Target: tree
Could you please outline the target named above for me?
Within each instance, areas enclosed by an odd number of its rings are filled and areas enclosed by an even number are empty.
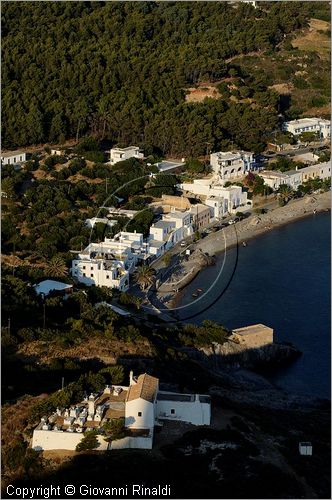
[[[294,196],[294,192],[292,188],[287,184],[283,184],[279,187],[278,192],[279,200],[281,200],[279,204],[284,205]]]
[[[101,369],[99,373],[104,374],[110,376],[111,382],[114,385],[123,383],[124,377],[124,369],[122,365],[117,365],[113,366],[109,366]]]
[[[1,183],[1,190],[6,194],[7,198],[15,198],[16,195],[15,190],[15,182],[12,178],[8,177],[7,176]]]
[[[137,268],[134,274],[136,283],[138,283],[141,289],[144,290],[148,287],[152,285],[154,282],[154,270],[150,267],[146,265]]]
[[[164,264],[167,268],[170,264],[172,259],[172,256],[168,253],[166,253],[163,257],[162,259]]]
[[[89,430],[91,431],[85,431],[84,436],[80,442],[76,447],[76,451],[80,452],[81,451],[92,450],[97,448],[101,445],[100,444],[97,438],[97,431],[93,430]]]
[[[123,438],[126,434],[125,430],[124,419],[122,418],[117,418],[119,419],[114,418],[109,420],[103,424],[103,429],[105,433],[106,437],[106,440],[109,441],[115,440]]]
[[[61,113],[58,113],[53,116],[51,124],[49,136],[49,140],[52,142],[61,142],[60,140],[62,135],[66,136],[67,134],[65,121]]]
[[[57,255],[53,256],[46,266],[46,270],[49,276],[55,277],[59,277],[58,278],[67,276],[68,272],[66,264],[64,260],[61,256]]]

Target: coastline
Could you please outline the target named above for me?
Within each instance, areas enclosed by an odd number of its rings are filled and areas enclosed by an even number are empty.
[[[272,230],[302,219],[309,216],[314,216],[320,213],[326,212],[331,210],[331,191],[307,196],[300,199],[291,200],[287,205],[269,210],[266,214],[255,214],[239,222],[234,225],[228,226],[218,232],[210,234],[197,242],[195,248],[212,256],[220,255],[225,251],[237,245],[251,240]],[[187,275],[187,279],[182,279],[184,285],[176,292],[168,288],[167,292],[173,296],[165,306],[176,307],[181,299],[182,292],[205,266],[201,265],[195,265],[198,267],[193,268],[191,273]],[[156,293],[160,300],[165,294],[166,290]]]

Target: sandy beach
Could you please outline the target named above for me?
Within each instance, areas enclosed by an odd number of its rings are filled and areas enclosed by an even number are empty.
[[[219,254],[237,244],[241,244],[250,240],[273,229],[308,216],[312,216],[324,211],[330,210],[331,206],[331,191],[326,192],[303,197],[305,198],[291,200],[287,205],[268,210],[267,214],[254,214],[245,219],[209,235],[195,243],[195,251],[188,261],[183,263],[175,268],[174,271],[167,281],[159,286],[156,294],[158,299],[166,305],[172,307],[176,301],[178,291],[183,290],[206,264],[199,255],[206,254],[212,256]]]

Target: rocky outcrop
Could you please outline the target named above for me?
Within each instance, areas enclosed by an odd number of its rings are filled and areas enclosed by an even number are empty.
[[[273,343],[259,348],[253,348],[249,349],[232,341],[228,341],[223,344],[213,343],[210,347],[206,347],[198,349],[190,349],[186,350],[188,355],[192,358],[207,366],[214,367],[214,369],[223,368],[226,366],[231,367],[240,367],[250,369],[254,369],[277,366],[292,361],[302,354],[300,351],[290,344]]]

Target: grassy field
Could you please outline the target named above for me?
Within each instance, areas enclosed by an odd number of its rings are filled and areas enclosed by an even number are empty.
[[[292,45],[297,48],[301,50],[317,52],[325,59],[329,59],[330,55],[330,31],[331,25],[327,22],[322,20],[316,19],[311,19],[310,22],[309,28],[306,30],[292,41]]]

